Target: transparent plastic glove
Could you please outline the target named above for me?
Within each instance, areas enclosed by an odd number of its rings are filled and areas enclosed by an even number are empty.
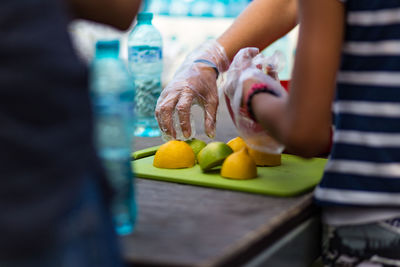
[[[263,127],[249,117],[244,106],[242,97],[243,93],[243,82],[250,79],[258,82],[267,84],[268,88],[275,91],[281,97],[288,97],[286,92],[277,79],[277,73],[276,71],[279,67],[276,57],[280,55],[276,54],[270,57],[265,57],[261,54],[258,54],[258,48],[244,48],[237,53],[227,73],[226,79],[222,87],[226,100],[230,114],[240,136],[245,140],[247,145],[253,149],[263,152],[276,154],[281,153],[284,149],[284,145],[273,139]]]
[[[191,108],[193,104],[198,104],[204,109],[204,125],[206,134],[212,139],[215,135],[215,131],[216,117],[218,105],[218,93],[216,80],[217,74],[215,70],[209,64],[202,62],[193,62],[197,60],[206,60],[214,64],[219,73],[226,71],[229,65],[229,60],[226,55],[224,48],[215,40],[211,40],[206,42],[187,56],[183,63],[179,68],[171,81],[162,92],[158,100],[155,112],[164,140],[175,139],[186,139],[190,138],[194,135],[194,131],[191,116]]]

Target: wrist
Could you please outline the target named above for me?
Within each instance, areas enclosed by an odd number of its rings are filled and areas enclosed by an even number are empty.
[[[274,91],[270,89],[269,88],[267,84],[263,83],[253,83],[251,87],[246,93],[244,100],[245,109],[248,116],[250,118],[255,121],[256,121],[256,119],[253,108],[253,99],[254,99],[256,95],[263,94],[269,94],[279,98],[279,94],[278,94]]]
[[[228,56],[226,52],[225,47],[218,41],[216,39],[214,44],[216,49],[215,50],[215,54],[213,58],[216,61],[214,61],[220,73],[222,73],[228,70],[230,65],[231,61]]]
[[[223,72],[227,71],[230,65],[230,61],[226,53],[224,46],[221,45],[217,40],[213,39],[205,42],[200,49],[202,51],[199,58],[205,59],[211,61],[216,67],[219,73],[223,73]]]
[[[195,63],[199,63],[204,64],[211,68],[215,71],[216,75],[216,79],[218,79],[219,75],[219,71],[216,65],[217,64],[215,64],[211,61],[206,59],[200,58],[201,59],[197,59],[192,62]]]

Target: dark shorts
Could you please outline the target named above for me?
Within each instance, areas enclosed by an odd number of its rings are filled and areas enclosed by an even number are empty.
[[[121,258],[116,236],[108,209],[107,209],[98,184],[92,177],[88,177],[84,184],[78,205],[74,207],[72,211],[66,215],[64,220],[57,227],[55,234],[55,238],[56,242],[38,254],[30,257],[11,260],[0,260],[0,267],[55,267],[118,267],[122,266]]]
[[[382,221],[363,225],[345,226],[334,227],[325,225],[324,228],[323,253],[323,260],[324,266],[338,266],[348,267],[352,266],[367,267],[385,267],[400,266],[400,218]]]

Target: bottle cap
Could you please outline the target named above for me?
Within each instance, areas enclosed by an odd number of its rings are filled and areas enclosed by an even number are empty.
[[[120,44],[119,40],[100,40],[96,42],[96,58],[108,58],[112,57],[114,58],[118,58],[119,54]]]
[[[138,21],[149,20],[151,21],[153,18],[153,13],[149,12],[142,12],[137,15],[137,19]]]

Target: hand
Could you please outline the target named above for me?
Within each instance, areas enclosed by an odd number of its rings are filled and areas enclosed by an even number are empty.
[[[203,62],[193,62],[198,59],[204,59],[214,64],[220,73],[226,70],[229,65],[229,61],[222,46],[215,41],[209,41],[191,53],[187,57],[178,70],[172,80],[162,92],[158,100],[155,113],[160,128],[166,138],[177,138],[177,132],[181,130],[185,139],[190,138],[192,134],[190,114],[191,116],[191,106],[198,103],[204,110],[205,133],[212,138],[215,136],[215,131],[216,117],[218,105],[218,92],[216,83],[217,73],[210,65]],[[175,110],[179,119],[179,125],[174,119]],[[176,129],[180,126],[181,129]]]
[[[276,79],[277,75],[273,78],[265,72],[269,69],[262,66],[268,66],[269,59],[264,57],[260,54],[255,53],[259,51],[252,48],[244,48],[236,55],[227,73],[227,78],[223,86],[227,104],[232,118],[240,136],[245,140],[247,145],[256,150],[271,153],[281,153],[285,149],[283,145],[271,138],[267,131],[258,123],[249,117],[244,105],[243,100],[254,83],[263,83],[267,85],[269,89],[273,90],[281,97],[286,97],[286,92]]]
[[[258,68],[261,66],[254,66],[253,60],[259,53],[259,49],[251,47],[252,48],[244,48],[239,51],[236,55],[227,73],[226,79],[222,87],[224,93],[225,93],[226,97],[232,100],[235,93],[238,87],[239,79],[245,69],[256,67]]]

